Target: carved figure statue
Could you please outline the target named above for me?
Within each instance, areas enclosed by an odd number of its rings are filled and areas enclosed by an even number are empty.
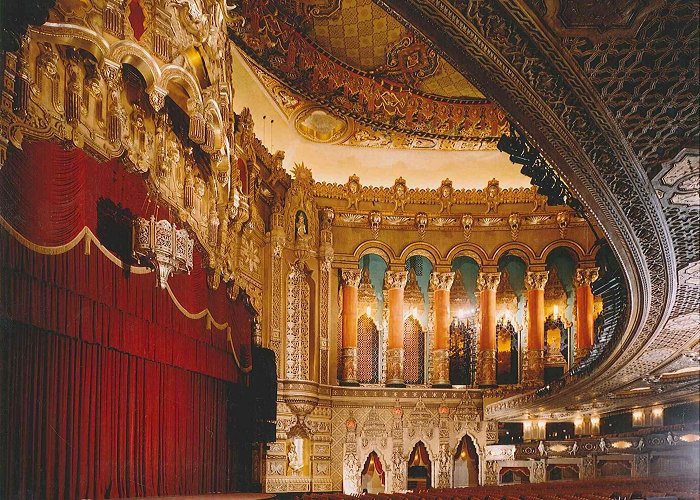
[[[546,449],[543,441],[541,440],[540,439],[538,446],[538,451],[541,456],[545,456],[546,454]]]
[[[570,455],[574,456],[577,454],[578,450],[578,445],[577,441],[575,441],[572,446],[571,450],[570,451]]]
[[[305,239],[308,233],[306,222],[305,217],[304,219],[303,213],[299,212],[297,216],[296,223],[296,233],[297,239]]]
[[[641,436],[637,444],[636,448],[640,451],[644,448],[645,444],[644,438],[642,437]]]
[[[290,444],[290,449],[287,456],[288,456],[289,466],[294,472],[298,472],[303,466],[303,458],[302,453],[299,452],[302,450],[298,450],[298,442],[292,441]]]
[[[604,437],[601,437],[599,444],[599,449],[600,447],[601,452],[605,453],[608,449],[608,446],[606,442]]]

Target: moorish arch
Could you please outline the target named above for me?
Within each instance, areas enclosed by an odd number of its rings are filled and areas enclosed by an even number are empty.
[[[439,264],[443,260],[438,249],[433,245],[427,242],[413,242],[406,246],[401,252],[399,256],[399,259],[405,262],[410,258],[414,256],[421,256],[428,260],[435,266]]]

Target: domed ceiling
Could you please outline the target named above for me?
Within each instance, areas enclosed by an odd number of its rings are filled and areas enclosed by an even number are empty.
[[[371,0],[251,0],[244,3],[230,32],[256,73],[303,137],[314,142],[397,149],[476,151],[495,150],[496,141],[507,128],[506,116],[499,107],[489,101],[445,59],[439,55],[432,45],[408,24],[403,24]]]
[[[503,188],[530,187],[529,180],[494,146],[508,125],[502,109],[490,102],[409,24],[401,22],[373,0],[249,0],[243,2],[230,26],[230,34],[239,49],[234,62],[237,73],[236,108],[249,107],[253,112],[256,132],[268,148],[285,150],[284,167],[291,171],[295,163],[305,163],[318,181],[344,184],[350,175],[357,174],[365,185],[390,186],[402,176],[410,187],[437,188],[443,179],[450,179],[456,188],[484,188],[491,178],[498,178]]]

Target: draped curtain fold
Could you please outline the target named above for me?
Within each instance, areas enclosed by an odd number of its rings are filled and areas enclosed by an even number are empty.
[[[82,244],[47,256],[24,245],[0,227],[0,452],[0,498],[112,498],[129,496],[191,494],[244,489],[243,479],[249,475],[250,397],[246,378],[234,362],[226,332],[205,319],[185,316],[167,292],[156,288],[153,274],[127,273],[95,247],[86,255]],[[39,245],[64,246],[85,227],[95,230],[97,199],[107,197],[138,214],[146,194],[143,180],[113,162],[101,165],[78,150],[66,151],[53,144],[30,145],[25,152],[13,151],[0,174],[0,213],[21,236]],[[231,337],[243,365],[250,366],[250,313],[242,303],[228,300],[224,287],[212,292],[207,286],[199,252],[192,276],[177,276],[170,283],[173,294],[185,309],[197,312],[207,308],[217,322],[232,325]]]

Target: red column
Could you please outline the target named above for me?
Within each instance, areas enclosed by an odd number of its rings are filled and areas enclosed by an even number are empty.
[[[342,345],[341,349],[342,369],[341,385],[359,385],[357,378],[357,347],[358,331],[357,327],[358,323],[358,288],[361,276],[361,270],[347,269],[342,271],[342,300],[343,304],[342,317]]]
[[[385,284],[388,291],[389,312],[388,327],[388,337],[386,370],[386,385],[394,387],[405,385],[403,374],[403,349],[404,327],[404,290],[407,280],[407,271],[387,271],[385,277]]]
[[[436,272],[431,274],[431,283],[433,290],[434,322],[434,340],[432,352],[433,386],[438,387],[446,387],[450,386],[449,372],[449,342],[451,315],[450,314],[450,291],[454,278],[455,272],[441,273]]]
[[[527,290],[528,346],[525,356],[527,363],[527,370],[524,375],[525,383],[538,384],[542,384],[544,377],[544,324],[545,320],[544,301],[544,290],[548,277],[548,271],[527,271],[525,278],[525,283]]]
[[[497,272],[495,273],[479,273],[479,279],[478,283],[480,290],[480,312],[481,324],[478,367],[479,371],[479,385],[483,387],[497,386],[496,377],[496,294],[498,285],[500,281],[501,273]]]
[[[594,307],[593,296],[591,288],[591,283],[598,279],[599,268],[595,267],[588,267],[586,268],[578,268],[575,275],[576,295],[576,345],[575,358],[577,361],[586,356],[590,351],[594,343],[594,322],[593,317]]]

